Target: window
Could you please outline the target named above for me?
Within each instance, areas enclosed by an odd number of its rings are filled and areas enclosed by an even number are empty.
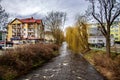
[[[117,36],[118,36],[118,34],[114,34]]]
[[[118,38],[115,38],[115,40],[118,40]]]
[[[17,26],[14,24],[13,23],[12,28],[15,28]]]
[[[118,32],[118,29],[116,29],[115,32]]]
[[[111,34],[112,37],[115,37],[113,36],[115,35]]]
[[[23,23],[22,26],[25,26],[25,23]]]
[[[92,41],[95,42],[95,40]]]
[[[98,40],[98,42],[103,42],[103,40]]]

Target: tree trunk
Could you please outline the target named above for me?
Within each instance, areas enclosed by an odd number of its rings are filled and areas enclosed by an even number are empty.
[[[108,33],[106,39],[106,48],[107,56],[110,57],[111,57],[110,50],[111,45],[110,41],[111,43],[110,38],[110,33]]]

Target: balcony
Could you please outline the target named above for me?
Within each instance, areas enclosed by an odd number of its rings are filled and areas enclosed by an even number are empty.
[[[13,29],[12,31],[13,33],[17,32],[17,31]]]
[[[28,29],[28,32],[34,32],[34,30],[32,29]]]
[[[33,29],[34,27],[34,25],[28,25],[28,28]]]

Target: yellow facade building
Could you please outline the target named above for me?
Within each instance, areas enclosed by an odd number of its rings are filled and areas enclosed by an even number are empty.
[[[111,37],[113,37],[115,40],[115,42],[120,42],[120,22],[114,22],[110,29],[110,33]],[[88,29],[88,35],[91,36],[98,35],[98,36],[103,34],[99,31],[98,26],[101,26],[97,23],[91,23],[93,24],[89,24]]]
[[[8,32],[7,37],[7,41],[14,41],[17,40],[15,41],[20,40],[38,40],[43,38],[43,34],[44,28],[42,21],[43,20],[38,19],[34,19],[32,16],[31,18],[21,19],[16,18],[11,22],[8,24],[7,31]]]
[[[120,42],[120,22],[114,22],[114,23],[111,27],[111,33],[110,31],[111,36],[113,36],[114,37],[116,42]]]

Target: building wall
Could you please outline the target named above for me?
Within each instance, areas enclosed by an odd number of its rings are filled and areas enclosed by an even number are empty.
[[[88,38],[88,43],[91,44],[96,44],[103,43],[105,47],[106,45],[106,40],[104,36],[92,36]],[[114,38],[111,37],[111,46],[115,45],[114,44]]]
[[[23,24],[18,20],[13,21],[12,23],[8,24],[8,28],[7,32],[8,32],[7,36],[7,40],[10,41],[11,41],[11,40],[13,33],[13,26],[11,25],[15,25],[16,27],[16,24]]]
[[[114,22],[113,25],[112,24],[110,31],[111,29],[110,33],[113,38],[115,38],[115,42],[116,41],[120,42],[120,22]],[[97,31],[97,27],[100,25],[96,24],[89,24],[88,29],[88,35],[91,36],[91,32],[93,34],[99,35],[97,34],[102,34],[102,33]],[[93,30],[92,31],[92,29],[93,29]],[[92,36],[93,36],[93,35],[92,34]]]
[[[10,41],[12,36],[12,26],[10,25],[8,25],[8,29],[7,33],[8,31],[7,36],[7,40]]]
[[[21,27],[20,29],[21,31],[20,32],[22,33],[20,35],[19,37],[23,37],[25,39],[27,38],[28,39],[28,38],[32,38],[33,39],[34,38],[34,39],[40,39],[40,32],[44,32],[41,29],[40,30],[38,30],[38,27],[41,27],[39,26],[40,24],[37,24],[37,23],[22,23],[22,22],[20,22],[19,20],[14,20],[13,22],[8,25],[8,34],[7,34],[7,39],[8,41],[11,41],[11,38],[13,38],[12,34],[13,35],[13,31],[12,30],[14,29],[12,28],[13,23],[15,26],[16,24],[20,24]],[[30,25],[32,25],[33,26],[33,28],[30,28]],[[17,26],[18,27],[18,26]],[[43,27],[43,26],[42,27]],[[17,28],[18,29],[18,28]],[[33,35],[33,36],[32,36]]]
[[[28,24],[24,24],[23,31],[23,35],[24,33],[23,37],[26,38],[27,38],[28,32]]]
[[[50,40],[54,41],[54,37],[50,34],[45,34],[45,40],[50,41]]]
[[[98,28],[99,25],[97,24],[89,24],[87,29],[88,35],[89,36],[94,36],[99,35],[99,36],[103,34],[101,32]]]
[[[116,24],[113,24],[111,28],[111,36],[112,36],[116,39],[114,40],[120,42],[120,23]]]
[[[5,41],[6,39],[6,32],[4,31],[0,31],[0,41]]]

